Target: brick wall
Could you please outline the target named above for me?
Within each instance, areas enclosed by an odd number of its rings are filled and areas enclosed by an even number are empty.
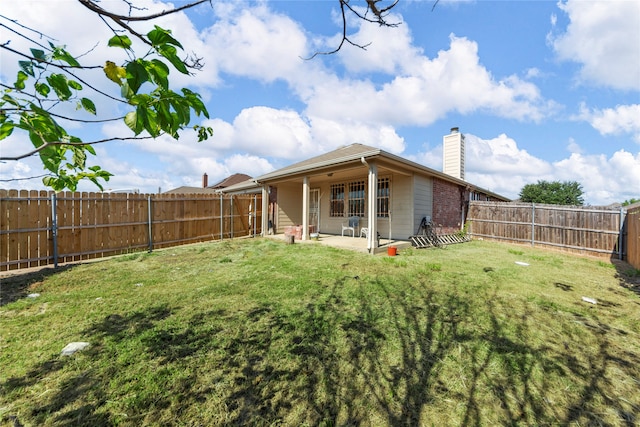
[[[433,183],[433,215],[432,220],[435,225],[441,227],[439,233],[455,233],[461,229],[462,211],[464,204],[463,195],[464,197],[464,189],[457,185],[434,178]]]

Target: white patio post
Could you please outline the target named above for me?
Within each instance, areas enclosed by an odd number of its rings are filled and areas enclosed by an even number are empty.
[[[378,247],[377,232],[377,218],[378,214],[377,209],[378,172],[376,163],[371,162],[369,163],[368,184],[368,195],[367,199],[368,207],[368,223],[367,225],[369,229],[367,247],[370,252],[374,249]]]
[[[261,234],[263,237],[268,235],[268,224],[269,216],[268,212],[269,206],[269,185],[262,185],[262,215],[261,226],[262,232]],[[275,235],[275,229],[274,232]]]
[[[302,218],[302,240],[309,240],[309,210],[310,198],[309,177],[306,175],[303,179],[303,195]]]

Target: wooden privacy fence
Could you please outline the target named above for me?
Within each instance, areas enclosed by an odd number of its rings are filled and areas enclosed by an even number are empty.
[[[478,237],[559,248],[564,250],[602,256],[606,255],[622,259],[624,252],[623,248],[625,213],[625,209],[617,209],[520,203],[471,201],[469,209],[470,233],[473,237]]]
[[[121,193],[58,193],[39,191],[0,190],[0,271],[91,259],[136,251],[167,247],[190,243],[261,234],[261,195],[234,196],[211,194],[151,194]]]
[[[640,271],[640,206],[629,210],[628,211],[626,217],[626,246],[627,262]]]

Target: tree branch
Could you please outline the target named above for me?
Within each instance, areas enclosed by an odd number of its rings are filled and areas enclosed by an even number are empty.
[[[360,13],[350,5],[349,0],[339,0],[341,10],[342,22],[342,37],[338,46],[334,50],[323,52],[316,52],[311,56],[307,58],[301,58],[305,60],[310,60],[319,55],[329,55],[334,54],[341,50],[345,43],[347,43],[364,50],[372,43],[368,43],[364,45],[357,44],[350,39],[347,34],[347,18],[346,16],[347,10],[354,14],[355,16],[364,21],[372,23],[376,23],[382,26],[391,27],[396,27],[400,25],[400,23],[391,23],[386,21],[385,15],[398,4],[399,0],[396,0],[386,8],[378,9],[376,4],[382,0],[365,0],[367,4],[367,12],[370,10],[376,17],[376,19],[371,19]]]
[[[88,119],[78,119],[53,113],[51,111],[47,111],[47,114],[53,117],[64,120],[69,121],[89,124],[94,123],[104,123],[122,120],[125,117],[123,116],[115,118],[105,119],[98,119],[94,120]],[[27,108],[4,108],[0,110],[2,113],[9,112],[30,112],[35,113],[37,112]],[[6,85],[0,83],[0,86],[7,87]]]
[[[40,146],[29,152],[13,157],[0,157],[0,161],[15,161],[23,159],[29,157],[38,153],[46,148],[53,146],[77,146],[94,145],[114,141],[139,140],[154,139],[150,135],[145,137],[116,137],[99,140],[88,142],[64,142],[60,141],[52,142],[48,142]]]
[[[81,66],[79,67],[67,66],[51,62],[43,61],[15,50],[5,45],[0,45],[0,48],[5,49],[19,56],[21,56],[35,62],[52,66],[56,67],[62,70],[96,92],[106,97],[116,101],[126,103],[124,100],[117,98],[102,91],[96,88],[75,74],[70,71],[70,69],[102,69],[102,66]],[[14,90],[16,88],[10,88]]]
[[[42,175],[29,177],[19,178],[4,179],[0,179],[0,182],[8,182],[21,181],[35,179],[41,178],[47,176],[52,176],[52,174],[44,174]]]

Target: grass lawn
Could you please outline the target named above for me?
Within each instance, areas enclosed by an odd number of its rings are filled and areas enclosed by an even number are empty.
[[[312,244],[287,245],[275,240],[257,238],[204,244],[125,256],[61,269],[3,278],[0,317],[0,419],[3,424],[31,426],[170,425],[340,426],[523,425],[590,425],[630,426],[640,424],[640,295],[632,291],[639,277],[609,262],[534,249],[480,241],[450,246],[445,249],[403,250],[398,257],[374,256]],[[60,356],[61,349],[74,340],[90,342],[90,347],[71,356]],[[599,304],[586,303],[581,297],[595,298]]]

